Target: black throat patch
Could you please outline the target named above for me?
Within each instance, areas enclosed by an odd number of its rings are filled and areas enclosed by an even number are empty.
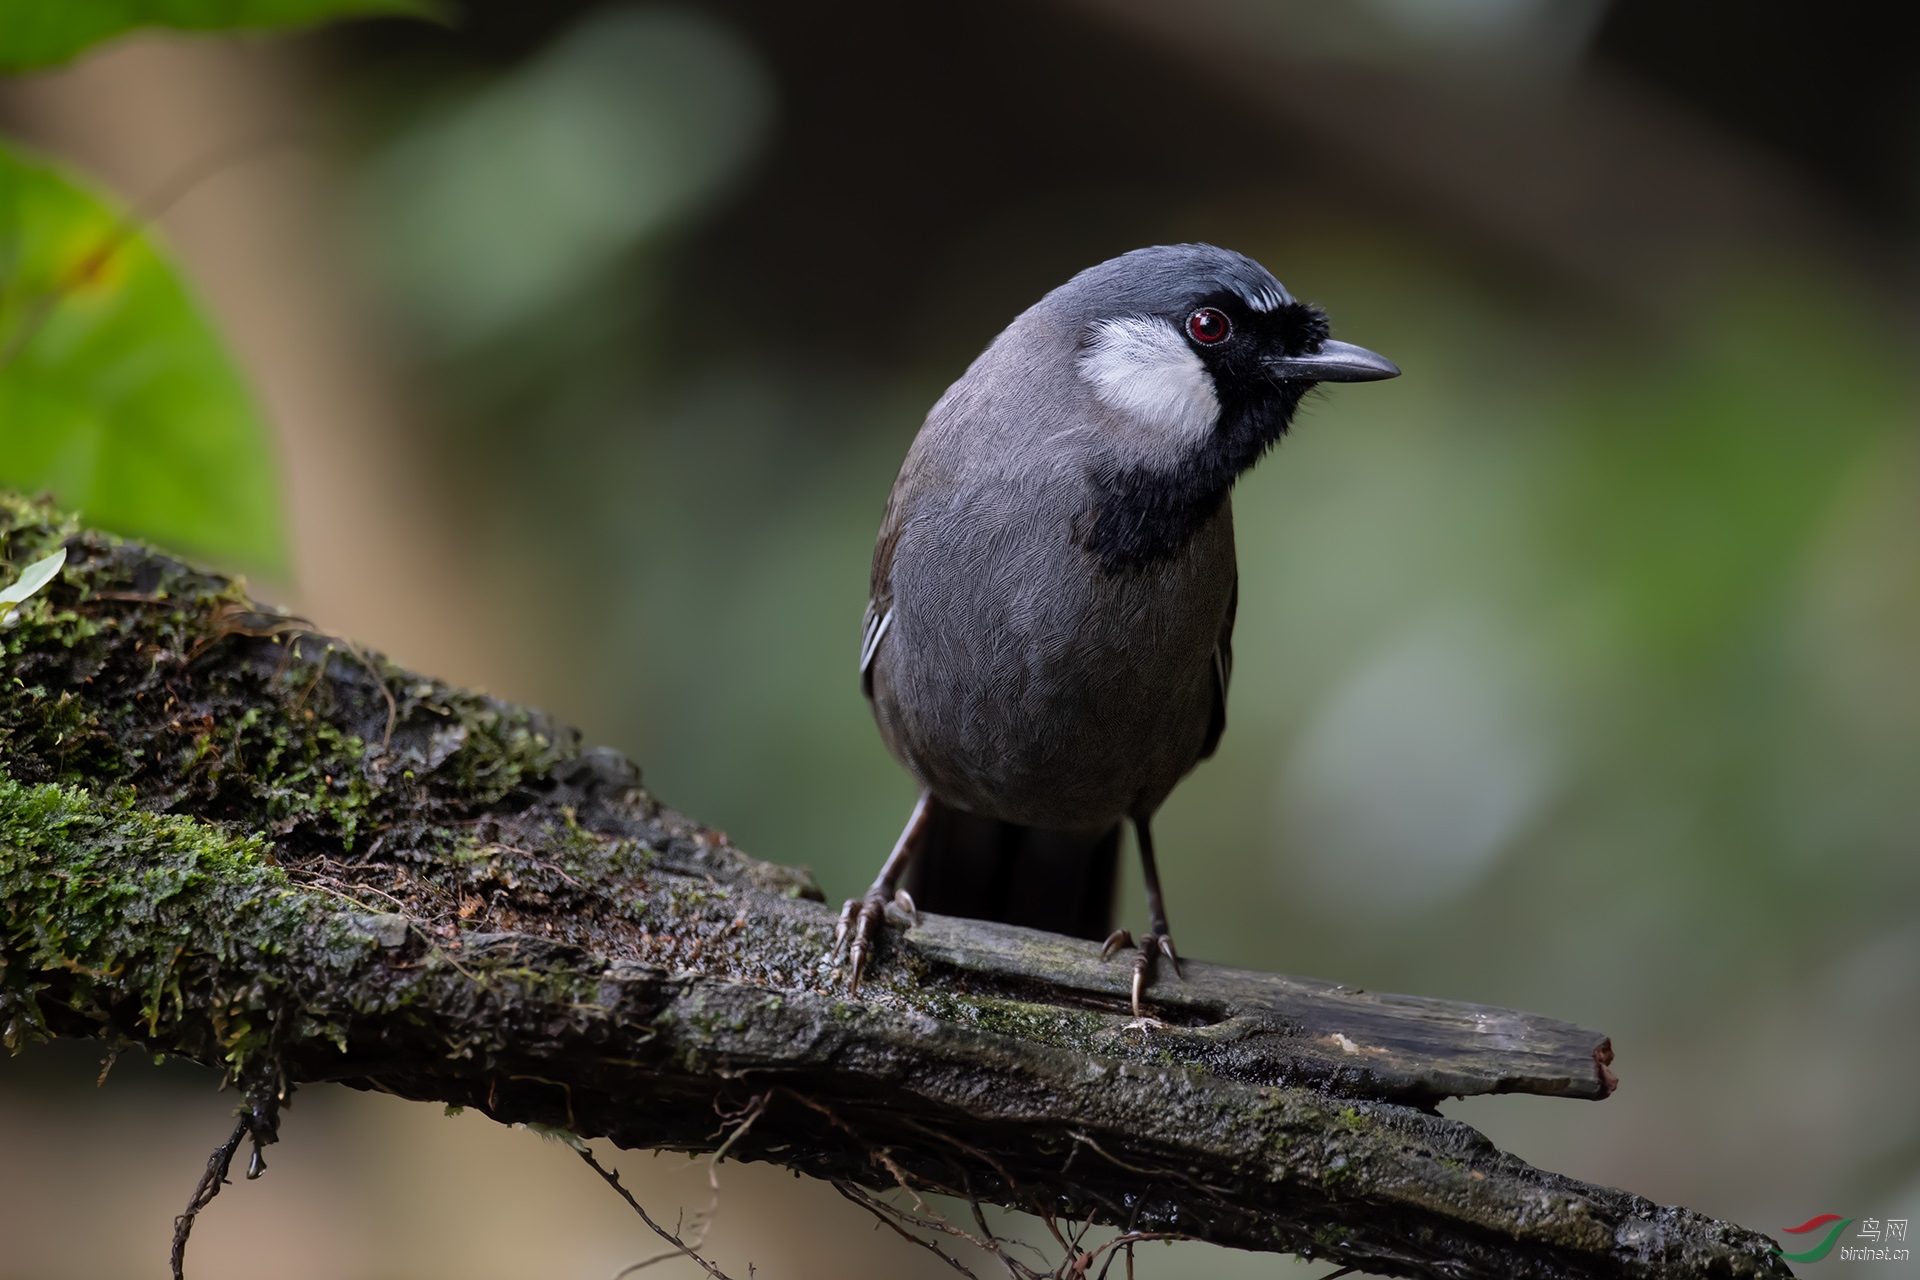
[[[1235,396],[1224,386],[1221,420],[1214,432],[1172,467],[1093,468],[1089,476],[1095,496],[1075,526],[1076,539],[1110,575],[1136,571],[1176,555],[1218,511],[1238,476],[1253,466],[1284,434],[1310,383],[1266,384],[1256,394]]]

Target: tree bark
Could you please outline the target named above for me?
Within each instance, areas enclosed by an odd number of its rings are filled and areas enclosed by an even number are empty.
[[[0,1027],[10,1048],[46,1036],[97,1036],[218,1066],[240,1087],[262,1142],[293,1087],[323,1080],[461,1106],[631,1147],[716,1150],[836,1180],[855,1199],[930,1191],[1064,1219],[1337,1260],[1383,1274],[1440,1277],[1787,1277],[1767,1238],[1702,1216],[1532,1168],[1432,1108],[1449,1095],[1521,1091],[1600,1100],[1613,1087],[1602,1035],[1533,1015],[1195,964],[1149,989],[1153,1021],[1130,1018],[1126,964],[1104,964],[1091,944],[1010,927],[938,917],[896,921],[857,999],[830,958],[836,917],[806,873],[757,861],[651,798],[631,764],[537,713],[421,678],[246,598],[239,584],[77,525],[43,505],[0,498],[0,550],[17,567],[66,544],[65,572],[0,629]]]

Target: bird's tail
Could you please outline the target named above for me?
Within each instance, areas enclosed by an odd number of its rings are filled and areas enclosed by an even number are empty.
[[[1097,940],[1104,939],[1111,928],[1121,832],[1119,823],[1103,832],[1054,831],[981,817],[932,800],[925,837],[907,872],[904,884],[919,909],[936,913],[1008,923]]]

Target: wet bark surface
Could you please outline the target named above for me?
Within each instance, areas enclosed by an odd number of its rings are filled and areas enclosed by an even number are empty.
[[[1048,1216],[1340,1260],[1380,1274],[1435,1277],[1788,1276],[1762,1235],[1533,1168],[1432,1109],[1449,1095],[1521,1091],[1600,1100],[1613,1086],[1605,1036],[1544,1017],[1198,964],[1150,989],[1151,1021],[1131,1018],[1126,964],[1101,962],[1095,945],[1004,926],[935,917],[895,921],[857,999],[831,959],[836,914],[805,873],[758,861],[651,797],[631,764],[542,715],[424,678],[248,599],[238,585],[140,546],[84,530],[44,506],[0,498],[0,552],[13,570],[65,544],[67,568],[0,628],[0,1026],[10,1047],[41,1036],[97,1037],[188,1057],[229,1073],[265,1141],[294,1086],[329,1080],[615,1141],[777,1162],[865,1195],[940,1192]]]

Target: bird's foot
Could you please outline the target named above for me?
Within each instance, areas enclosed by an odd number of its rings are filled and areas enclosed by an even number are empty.
[[[1169,934],[1162,928],[1144,936],[1136,946],[1131,933],[1124,929],[1117,930],[1105,940],[1102,950],[1103,961],[1120,950],[1136,950],[1131,987],[1132,1011],[1137,1021],[1146,1021],[1141,1002],[1144,987],[1152,980],[1156,957],[1163,955],[1172,963],[1176,976],[1183,976],[1179,959]]]
[[[846,900],[838,921],[832,959],[837,963],[845,956],[851,969],[850,992],[857,995],[866,965],[876,948],[880,927],[886,918],[888,907],[894,907],[904,913],[909,924],[917,924],[919,916],[912,898],[903,888],[890,894],[884,885],[874,885],[862,898]]]

